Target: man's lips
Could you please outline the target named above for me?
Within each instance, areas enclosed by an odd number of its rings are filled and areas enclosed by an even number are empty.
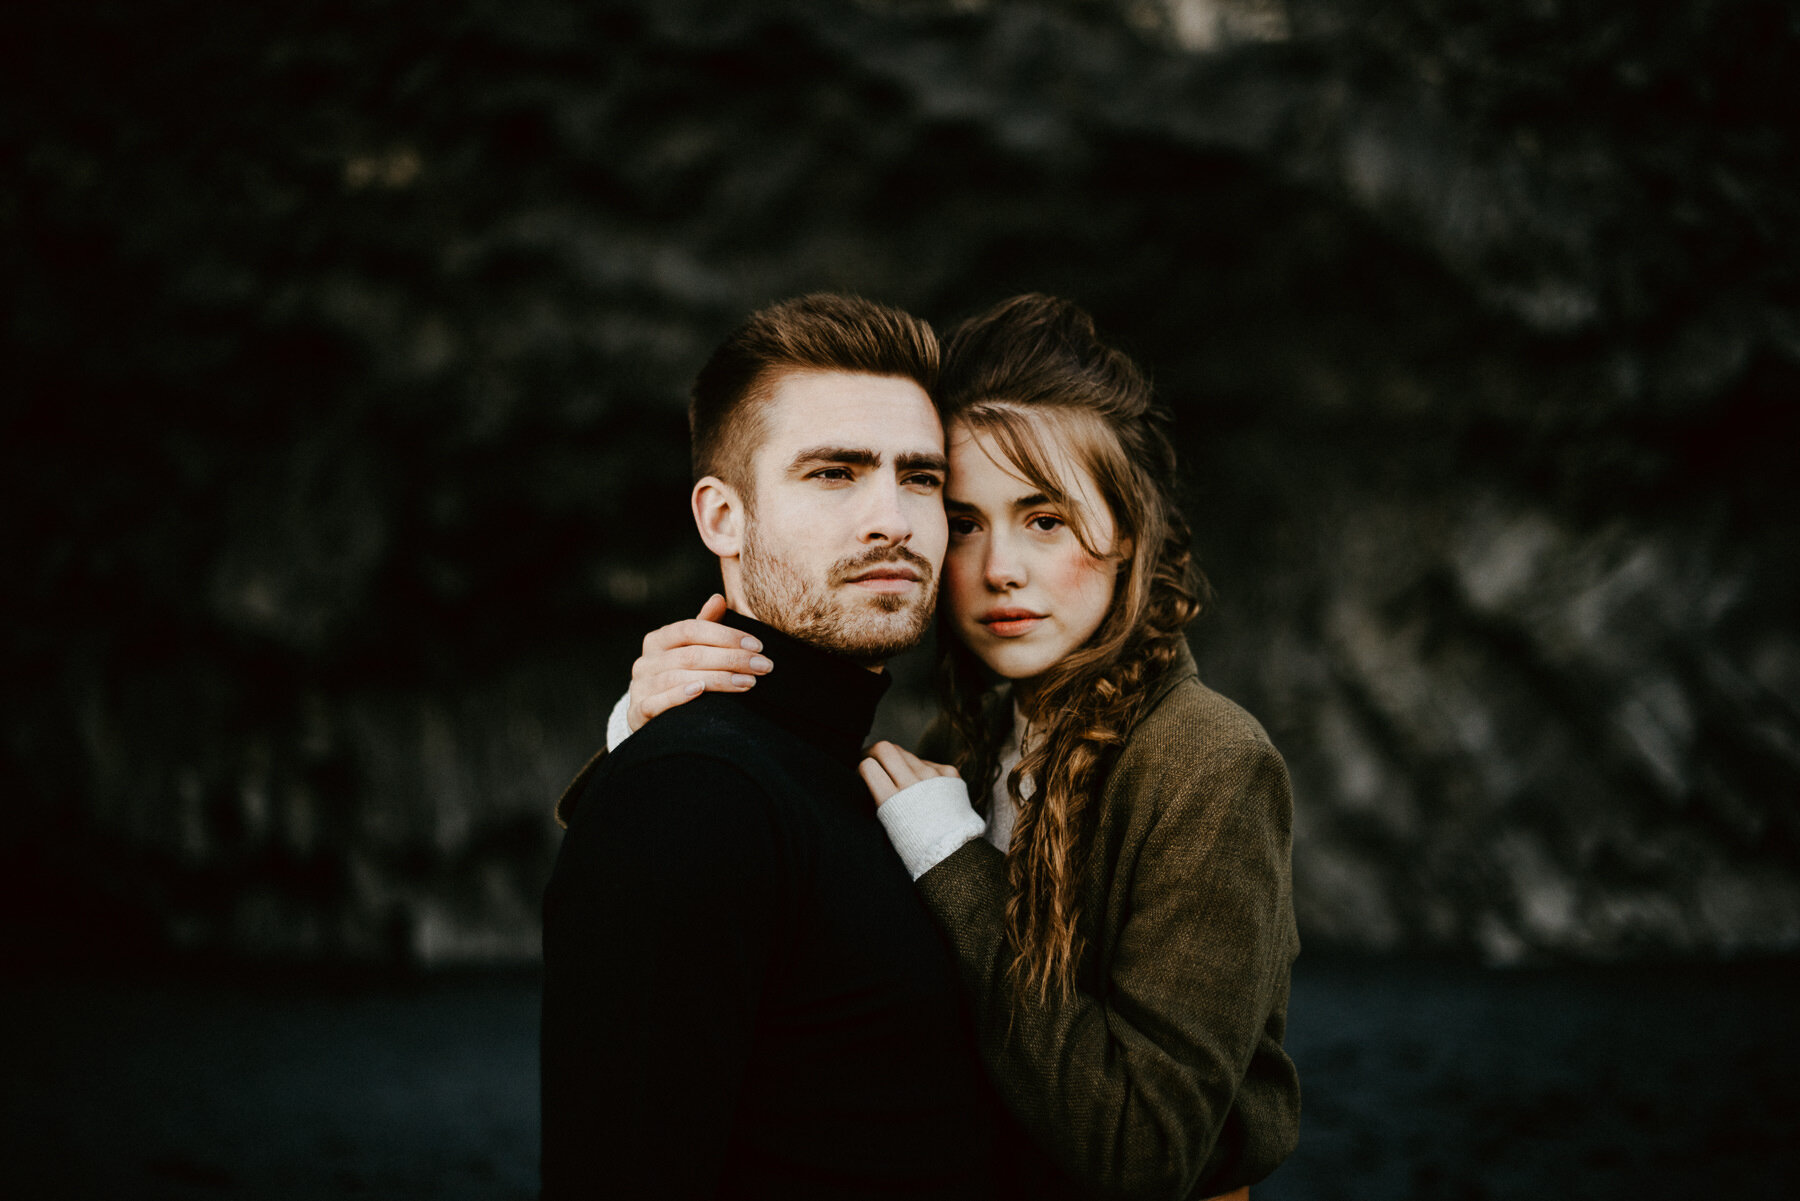
[[[889,564],[877,567],[852,576],[849,582],[877,592],[903,592],[920,583],[921,575],[909,566]]]
[[[987,627],[990,632],[1001,637],[1017,637],[1030,631],[1043,620],[1045,616],[1028,610],[1013,608],[991,610],[978,618],[979,623]]]

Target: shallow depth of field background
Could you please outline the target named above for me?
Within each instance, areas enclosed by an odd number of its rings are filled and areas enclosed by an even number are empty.
[[[1790,1032],[1800,941],[1800,160],[1791,92],[1800,71],[1800,7],[1771,1],[1285,0],[392,2],[346,4],[86,3],[22,18],[0,87],[0,467],[5,563],[0,950],[7,967],[9,1154],[72,1194],[526,1196],[534,1186],[537,904],[558,837],[548,807],[594,746],[644,631],[695,609],[717,578],[687,519],[684,388],[715,342],[753,307],[811,289],[860,291],[944,324],[1025,289],[1071,296],[1148,369],[1176,418],[1198,548],[1220,600],[1192,634],[1204,676],[1263,720],[1296,780],[1297,1050],[1308,1089],[1308,1138],[1269,1196],[1771,1195],[1800,1178],[1785,1132],[1800,1124],[1800,1037]],[[931,710],[924,655],[898,664],[883,732],[914,733]]]

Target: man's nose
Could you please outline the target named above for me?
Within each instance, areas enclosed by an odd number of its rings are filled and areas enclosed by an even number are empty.
[[[902,491],[897,479],[871,482],[868,505],[863,516],[862,541],[873,544],[886,543],[897,545],[904,543],[912,536],[913,528],[902,501]]]

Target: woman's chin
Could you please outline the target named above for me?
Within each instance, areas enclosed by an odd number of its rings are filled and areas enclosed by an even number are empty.
[[[1056,656],[1043,654],[1038,648],[1023,646],[1013,641],[996,645],[989,639],[984,645],[971,645],[970,649],[991,672],[1005,680],[1014,684],[1037,677],[1054,664]]]

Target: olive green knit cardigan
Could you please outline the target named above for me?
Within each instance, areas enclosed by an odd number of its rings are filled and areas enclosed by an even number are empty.
[[[1299,950],[1291,902],[1291,791],[1284,762],[1255,718],[1202,684],[1185,646],[1129,735],[1104,784],[1080,894],[1081,928],[1088,942],[1070,1001],[1017,999],[1006,973],[1012,957],[1003,932],[1008,887],[1003,854],[980,838],[962,847],[918,879],[922,895],[954,945],[973,1002],[983,1058],[1011,1112],[1046,1158],[1033,1157],[1028,1196],[1204,1198],[1264,1179],[1297,1144],[1300,1094],[1294,1066],[1282,1048],[1291,965]],[[926,756],[948,762],[950,747],[935,729]]]

